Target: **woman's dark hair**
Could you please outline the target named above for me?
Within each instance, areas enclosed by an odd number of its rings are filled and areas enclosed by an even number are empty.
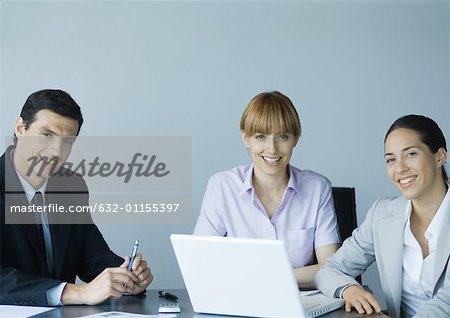
[[[391,126],[387,132],[385,136],[384,141],[385,142],[390,133],[395,130],[401,128],[409,129],[415,131],[419,136],[421,142],[425,144],[434,155],[440,148],[444,148],[447,153],[446,141],[443,133],[435,121],[430,118],[420,115],[411,114],[398,118]],[[444,165],[440,168],[442,168],[442,172],[443,180],[447,183],[449,182],[448,177]]]

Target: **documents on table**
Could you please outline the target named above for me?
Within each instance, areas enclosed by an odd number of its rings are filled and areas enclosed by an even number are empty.
[[[0,305],[0,318],[9,318],[13,317],[16,318],[25,318],[34,316],[55,309],[55,307],[46,307],[26,306],[4,305]]]

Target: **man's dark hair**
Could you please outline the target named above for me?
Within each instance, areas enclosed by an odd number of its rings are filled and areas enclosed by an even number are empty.
[[[76,135],[78,135],[82,125],[83,119],[79,105],[74,100],[67,92],[57,89],[44,89],[32,93],[27,99],[21,111],[20,116],[24,122],[26,130],[35,121],[37,112],[45,109],[56,113],[61,116],[70,118],[78,121],[78,130]]]

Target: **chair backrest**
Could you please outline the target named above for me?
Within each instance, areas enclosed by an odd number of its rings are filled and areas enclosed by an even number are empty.
[[[342,241],[351,236],[352,232],[357,226],[356,208],[355,193],[355,188],[345,187],[332,187],[332,191],[337,218],[340,234]]]
[[[332,187],[332,191],[337,219],[340,234],[342,241],[343,241],[352,235],[353,230],[357,227],[356,202],[355,197],[355,188],[347,187]],[[361,275],[354,278],[361,284]]]

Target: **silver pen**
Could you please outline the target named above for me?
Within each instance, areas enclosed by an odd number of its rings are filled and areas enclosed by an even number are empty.
[[[132,270],[132,266],[136,256],[139,245],[139,240],[136,240],[134,244],[130,258],[130,261],[128,265],[127,269],[131,271]]]

